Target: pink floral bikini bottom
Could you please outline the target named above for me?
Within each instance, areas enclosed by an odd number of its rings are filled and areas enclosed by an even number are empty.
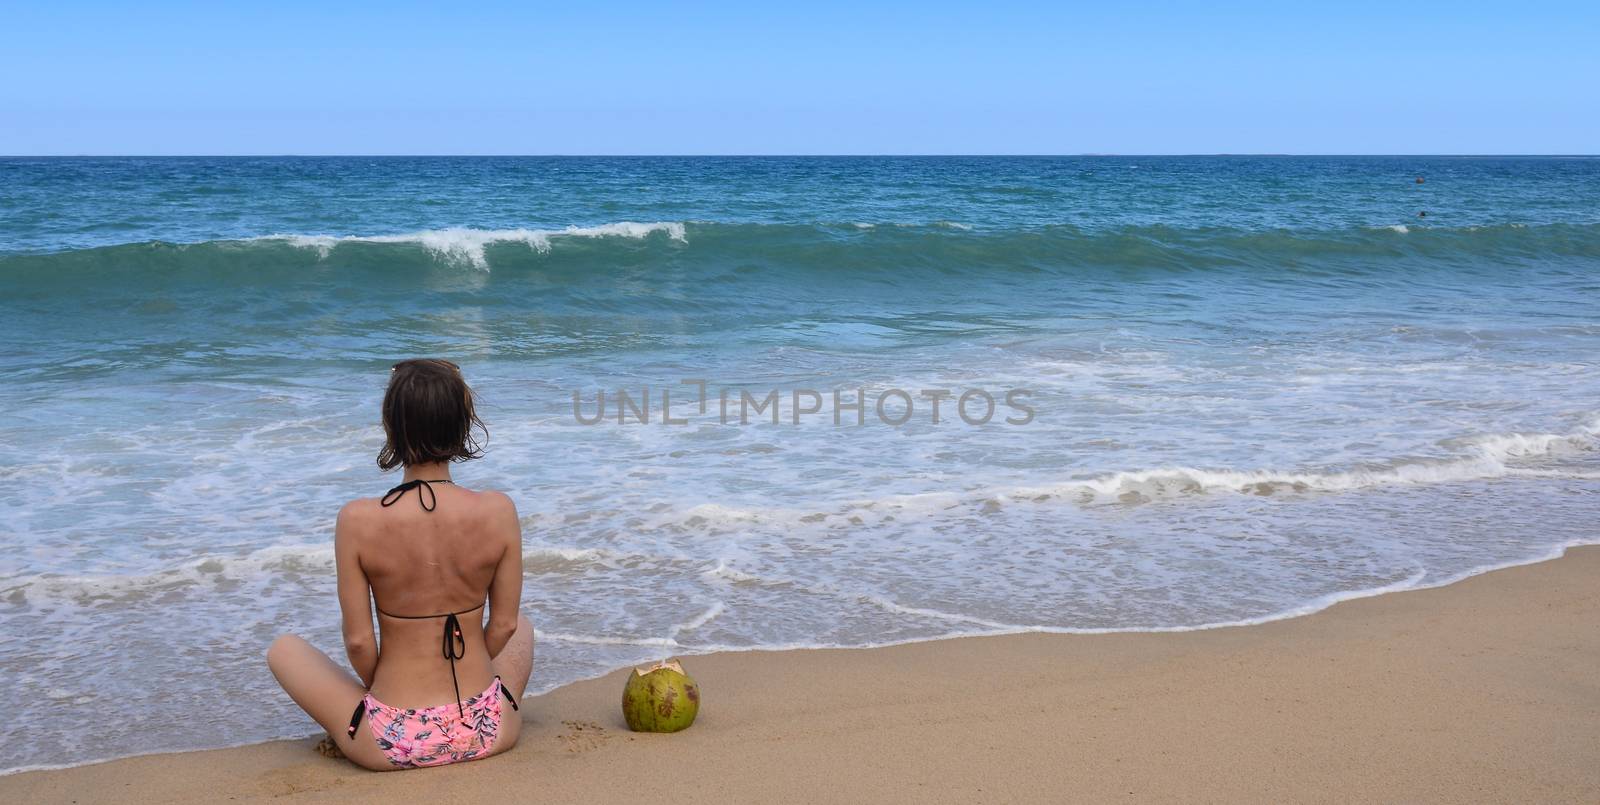
[[[517,711],[520,706],[497,675],[488,688],[481,693],[455,703],[422,708],[404,709],[383,704],[368,692],[355,710],[348,733],[353,739],[363,713],[367,715],[371,733],[390,762],[396,767],[410,768],[440,765],[471,760],[487,756],[493,749],[502,720],[501,695]]]

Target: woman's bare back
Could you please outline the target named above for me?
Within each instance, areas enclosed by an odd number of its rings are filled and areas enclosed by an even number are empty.
[[[514,506],[505,495],[495,492],[477,492],[440,482],[413,489],[384,507],[377,498],[354,501],[340,513],[338,540],[349,542],[378,611],[380,654],[370,683],[373,695],[397,707],[422,707],[455,701],[458,690],[472,693],[483,689],[492,680],[490,635],[484,630],[484,610],[494,615],[500,602],[514,629],[520,588],[520,536]],[[453,670],[442,652],[443,616],[458,612],[464,646]],[[509,558],[516,567],[516,591],[496,589],[497,572]],[[493,601],[496,592],[514,594],[502,602]],[[341,566],[340,591],[349,586]],[[346,610],[347,628],[352,614]],[[430,512],[422,503],[433,504]]]

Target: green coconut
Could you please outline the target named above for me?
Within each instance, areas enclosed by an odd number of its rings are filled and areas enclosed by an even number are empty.
[[[628,674],[622,700],[623,713],[629,728],[634,731],[667,733],[679,731],[690,726],[697,715],[700,697],[698,687],[674,659],[635,669],[633,673]]]

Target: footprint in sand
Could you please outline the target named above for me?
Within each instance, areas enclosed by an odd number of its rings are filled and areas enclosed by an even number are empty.
[[[575,753],[588,751],[599,747],[609,741],[612,736],[603,728],[594,721],[582,721],[568,720],[562,722],[568,731],[557,737],[565,744],[566,751]]]
[[[345,756],[332,737],[324,737],[314,746],[314,750],[320,755],[326,758],[335,759],[341,759]]]

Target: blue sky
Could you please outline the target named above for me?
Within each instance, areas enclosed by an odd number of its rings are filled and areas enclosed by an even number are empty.
[[[1261,153],[1597,153],[1600,141],[1600,3],[1329,3],[1320,11],[1301,3],[807,3],[781,9],[729,3],[493,4],[332,4],[284,1],[247,8],[208,3],[0,3],[0,154],[360,154]]]

